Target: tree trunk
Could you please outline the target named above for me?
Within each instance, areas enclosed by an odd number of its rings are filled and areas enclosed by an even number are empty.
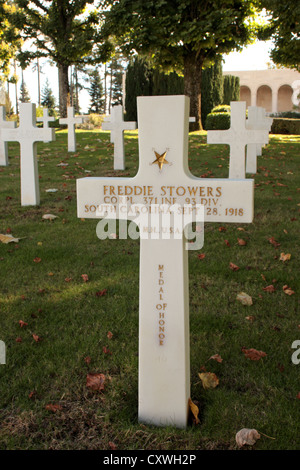
[[[62,118],[67,117],[67,107],[70,106],[70,92],[68,74],[69,65],[58,64],[59,86],[59,109],[60,117]]]
[[[190,97],[190,116],[195,117],[196,121],[190,125],[191,130],[203,130],[201,118],[201,84],[202,68],[203,62],[202,58],[197,57],[195,53],[189,54],[184,58],[184,94]]]

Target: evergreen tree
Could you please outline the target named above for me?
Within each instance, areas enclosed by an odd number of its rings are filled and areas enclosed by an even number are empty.
[[[240,97],[240,82],[239,77],[238,77],[231,75],[225,75],[223,78],[223,87],[224,93],[223,102],[222,104],[230,105],[231,100],[232,101],[238,101]]]
[[[49,115],[51,116],[55,116],[56,114],[55,109],[56,105],[56,101],[52,91],[49,84],[48,77],[42,90],[41,103],[42,106],[49,109]]]
[[[125,119],[128,121],[137,121],[137,102],[136,100],[137,96],[150,96],[152,93],[152,78],[151,67],[148,60],[143,57],[136,56],[128,65],[126,74],[125,91]]]
[[[217,60],[213,66],[206,68],[202,71],[201,98],[201,118],[203,123],[205,124],[206,118],[213,108],[223,102],[223,85],[222,68],[222,64],[221,60]]]
[[[23,103],[27,103],[31,101],[31,100],[26,84],[24,80],[22,80],[20,88],[20,94],[21,92],[20,98],[20,102]]]
[[[111,105],[115,105],[122,104],[123,86],[123,78],[124,68],[121,63],[120,58],[115,56],[112,60],[110,65],[111,89],[111,100],[110,98]]]
[[[90,73],[90,88],[88,89],[90,97],[90,102],[89,113],[103,114],[105,113],[104,106],[104,100],[105,102],[104,95],[103,84],[99,74],[99,70],[97,68]]]

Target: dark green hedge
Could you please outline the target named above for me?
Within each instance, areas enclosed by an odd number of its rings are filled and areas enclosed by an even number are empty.
[[[208,114],[207,119],[206,117],[205,128],[207,130],[225,130],[230,128],[230,114],[226,112],[220,112],[218,113],[212,113]]]
[[[271,129],[271,133],[274,134],[283,134],[300,135],[300,119],[277,118],[276,118],[273,118],[273,121]]]

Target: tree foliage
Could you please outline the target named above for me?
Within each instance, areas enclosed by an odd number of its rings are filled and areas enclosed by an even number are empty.
[[[55,109],[56,105],[56,101],[54,95],[50,86],[48,78],[47,78],[45,82],[45,84],[42,90],[41,99],[41,105],[46,108],[49,109],[49,115],[52,116],[56,116]]]
[[[214,65],[211,66],[204,69],[202,73],[201,96],[201,117],[204,126],[207,116],[215,106],[223,103],[223,81],[222,64],[221,60],[217,60]]]
[[[90,102],[89,113],[104,114],[104,94],[103,85],[99,74],[99,70],[96,68],[89,73],[90,79],[90,86],[88,90],[90,97]]]
[[[10,61],[15,55],[17,49],[21,47],[21,41],[17,29],[12,25],[11,21],[12,15],[15,11],[15,8],[10,1],[4,0],[0,0],[0,81],[4,81],[8,77],[10,70]]]
[[[23,39],[30,39],[35,48],[26,49],[19,55],[19,59],[24,66],[37,57],[46,57],[52,60],[57,64],[59,72],[59,91],[60,111],[61,115],[66,115],[66,109],[69,102],[69,94],[68,69],[70,65],[76,65],[101,62],[107,59],[111,51],[109,40],[102,42],[98,33],[99,21],[98,12],[94,9],[87,11],[87,7],[93,4],[93,0],[19,0],[15,0],[18,9],[14,16],[14,24],[21,30]]]
[[[276,0],[261,0],[261,6],[265,8],[270,16],[270,20],[262,27],[259,36],[262,39],[273,39],[274,47],[271,51],[270,55],[274,63],[280,65],[300,71],[300,4],[299,0],[280,1]]]
[[[235,50],[239,50],[254,38],[255,31],[254,18],[256,0],[210,0],[203,2],[192,0],[118,0],[104,0],[104,4],[110,8],[105,14],[106,20],[103,30],[105,38],[112,34],[117,35],[123,51],[129,55],[133,51],[150,55],[156,63],[166,69],[179,71],[184,74],[184,90],[191,100],[191,114],[195,116],[201,128],[201,76],[202,68],[211,64],[225,53]]]
[[[239,77],[231,75],[225,75],[223,78],[223,101],[222,103],[229,106],[231,101],[238,101],[240,98],[240,81]]]

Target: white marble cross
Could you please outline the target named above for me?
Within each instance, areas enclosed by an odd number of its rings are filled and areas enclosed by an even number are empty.
[[[49,128],[49,122],[51,122],[55,121],[55,119],[54,117],[49,115],[49,111],[48,108],[43,108],[43,116],[41,117],[37,117],[37,122],[42,122],[43,124],[43,128]]]
[[[3,140],[2,133],[3,133],[3,129],[11,129],[16,127],[16,122],[14,121],[6,121],[6,110],[4,106],[0,106],[0,166],[8,166],[8,147],[7,142]]]
[[[75,152],[76,150],[76,142],[75,125],[83,123],[85,117],[81,116],[75,116],[75,114],[74,107],[68,107],[67,110],[67,118],[60,118],[58,123],[69,126],[68,127],[68,151],[71,152]]]
[[[264,108],[260,107],[252,106],[248,106],[248,118],[246,124],[247,129],[258,130],[264,130],[268,131],[268,141],[263,143],[264,144],[269,142],[269,132],[271,129],[273,119],[266,116],[266,112]],[[257,156],[260,156],[262,153],[262,144],[254,144],[252,143],[247,145],[246,160],[246,173],[255,174],[257,171]]]
[[[49,111],[48,108],[43,108],[43,116],[41,117],[37,117],[37,122],[42,122],[44,128],[49,127],[48,123],[51,122],[52,122],[56,119],[54,117],[49,115]]]
[[[112,106],[111,115],[106,117],[102,125],[102,129],[111,131],[110,140],[114,145],[114,170],[124,170],[125,167],[124,135],[123,137],[124,130],[133,130],[137,128],[137,122],[132,122],[124,121],[123,116],[123,106],[121,105]]]
[[[176,207],[180,214],[187,205],[193,211],[198,204],[204,206],[204,222],[250,223],[253,217],[254,183],[252,179],[235,180],[225,179],[206,179],[193,176],[188,169],[189,98],[185,96],[138,97],[139,147],[139,169],[137,175],[132,178],[124,177],[90,177],[77,180],[77,214],[79,218],[101,218],[106,209],[117,213],[111,218],[116,218],[122,204],[127,204],[132,208],[141,207],[140,212],[155,213],[155,207]],[[188,252],[182,230],[178,239],[170,234],[169,239],[163,239],[164,225],[159,230],[161,236],[157,239],[152,224],[147,229],[153,237],[144,236],[144,226],[140,225],[139,337],[139,400],[138,409],[139,421],[150,424],[183,427],[187,426],[188,404],[190,396],[189,306],[188,277]],[[127,216],[121,214],[118,218],[123,219]],[[243,151],[239,158],[244,159]]]
[[[207,130],[207,144],[228,144],[230,148],[229,179],[239,179],[245,177],[245,149],[247,144],[266,144],[268,141],[268,132],[265,130],[255,130],[247,129],[246,124],[246,102],[231,102],[231,125],[229,130]],[[244,154],[244,158],[240,157]]]
[[[40,201],[39,188],[39,183],[37,157],[37,142],[40,141],[47,142],[55,140],[55,134],[54,129],[46,128],[38,128],[36,125],[36,108],[35,104],[29,103],[20,103],[20,123],[18,128],[12,129],[6,129],[2,130],[2,138],[6,141],[15,141],[20,143],[20,162],[21,184],[21,206],[38,205]]]

